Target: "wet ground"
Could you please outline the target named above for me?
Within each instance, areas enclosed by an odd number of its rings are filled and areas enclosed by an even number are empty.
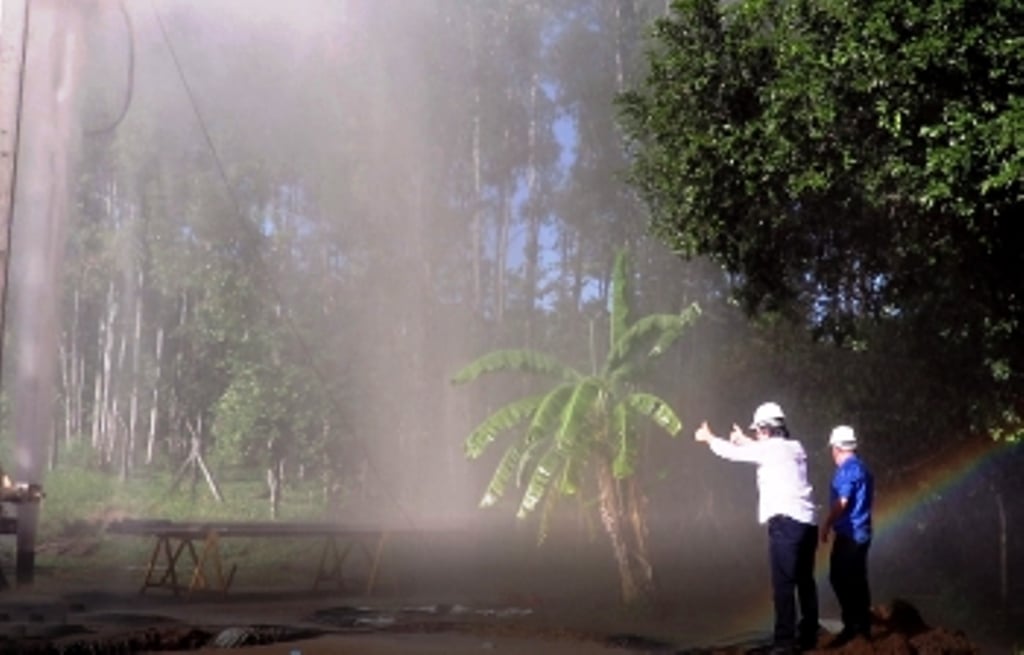
[[[470,550],[445,549],[401,561],[387,561],[388,583],[368,596],[359,585],[310,592],[317,551],[301,551],[269,570],[252,566],[253,552],[243,549],[230,554],[240,565],[237,579],[228,594],[205,592],[177,596],[162,588],[139,594],[146,563],[129,557],[96,559],[97,548],[67,549],[53,565],[41,567],[32,586],[0,591],[0,653],[123,654],[173,652],[304,655],[357,653],[361,655],[507,653],[546,655],[604,655],[759,652],[766,645],[771,616],[763,561],[739,558],[733,566],[708,566],[709,559],[698,554],[665,571],[663,591],[656,604],[641,611],[625,611],[618,601],[616,583],[604,550],[537,549],[531,537],[523,542],[475,543]],[[928,609],[892,602],[891,597],[879,606],[871,642],[857,641],[827,652],[843,655],[925,653],[1020,653],[1013,630],[979,640],[980,627],[969,623],[945,624]],[[838,624],[833,600],[825,583],[821,587],[823,627],[818,646],[827,650]]]
[[[624,618],[619,624],[598,616],[586,627],[571,609],[546,607],[542,610],[528,606],[443,603],[402,604],[399,598],[344,605],[322,594],[244,593],[208,598],[153,597],[119,593],[73,592],[59,596],[21,592],[0,602],[0,653],[90,655],[173,652],[218,653],[226,652],[316,655],[322,653],[380,655],[403,653],[535,653],[539,655],[626,655],[666,653],[761,653],[766,645],[765,634],[751,633],[737,643],[685,643],[686,635],[670,636],[671,630],[635,632],[637,621]],[[985,652],[960,631],[928,626],[914,606],[899,602],[878,607],[871,641],[857,640],[839,648],[829,648],[834,636],[824,628],[818,641],[822,651],[841,655],[938,653],[961,654]],[[826,628],[838,629],[836,622],[825,621]],[[681,617],[680,625],[698,617]]]

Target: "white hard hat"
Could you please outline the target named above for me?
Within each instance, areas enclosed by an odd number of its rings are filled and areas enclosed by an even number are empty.
[[[858,444],[854,429],[846,425],[841,425],[834,428],[831,433],[829,440],[829,445],[845,450],[855,450]]]
[[[785,416],[781,406],[774,402],[766,402],[757,407],[754,413],[752,422],[750,428],[754,429],[760,426],[781,426],[784,422]]]

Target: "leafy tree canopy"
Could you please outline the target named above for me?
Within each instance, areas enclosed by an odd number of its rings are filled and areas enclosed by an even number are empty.
[[[621,97],[622,121],[631,146],[633,181],[649,206],[656,235],[683,256],[708,255],[735,275],[737,299],[753,315],[794,312],[817,336],[863,346],[869,333],[913,339],[923,354],[934,357],[950,380],[971,391],[964,404],[963,419],[998,434],[1021,430],[1024,353],[1019,333],[1024,314],[1024,262],[1017,227],[1024,201],[1024,3],[1014,0],[958,0],[849,2],[844,0],[759,0],[721,5],[715,0],[677,0],[670,15],[656,22],[645,81]]]

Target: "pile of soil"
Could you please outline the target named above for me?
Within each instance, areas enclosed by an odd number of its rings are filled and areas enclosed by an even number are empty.
[[[890,604],[872,608],[873,620],[870,640],[860,637],[843,644],[836,643],[836,635],[828,634],[823,631],[819,636],[817,649],[806,652],[833,655],[977,655],[981,653],[980,647],[972,643],[963,632],[929,626],[915,607],[907,601],[895,600]],[[771,651],[769,645],[753,646],[746,643],[720,648],[681,651],[691,655],[744,655]]]
[[[927,625],[916,608],[908,602],[895,600],[891,604],[874,609],[873,623],[870,642],[863,639],[856,639],[838,648],[828,650],[839,655],[860,655],[869,653],[883,655],[914,655],[919,654],[968,655],[981,653],[980,648],[970,642],[964,633]],[[830,639],[823,639],[821,645],[827,647]]]

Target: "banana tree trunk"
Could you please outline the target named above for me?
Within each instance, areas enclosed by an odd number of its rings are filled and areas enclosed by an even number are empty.
[[[646,522],[643,515],[644,505],[637,502],[638,495],[634,487],[627,486],[625,497],[619,482],[613,476],[610,461],[603,461],[598,464],[599,507],[602,524],[610,541],[618,570],[623,602],[629,605],[643,604],[653,600],[654,590],[653,569],[647,552],[646,531]]]
[[[631,535],[635,544],[633,555],[634,566],[639,572],[641,579],[646,580],[653,595],[654,588],[654,571],[649,557],[647,517],[646,509],[647,499],[634,478],[626,481],[628,492],[628,500],[627,511],[630,519]]]

